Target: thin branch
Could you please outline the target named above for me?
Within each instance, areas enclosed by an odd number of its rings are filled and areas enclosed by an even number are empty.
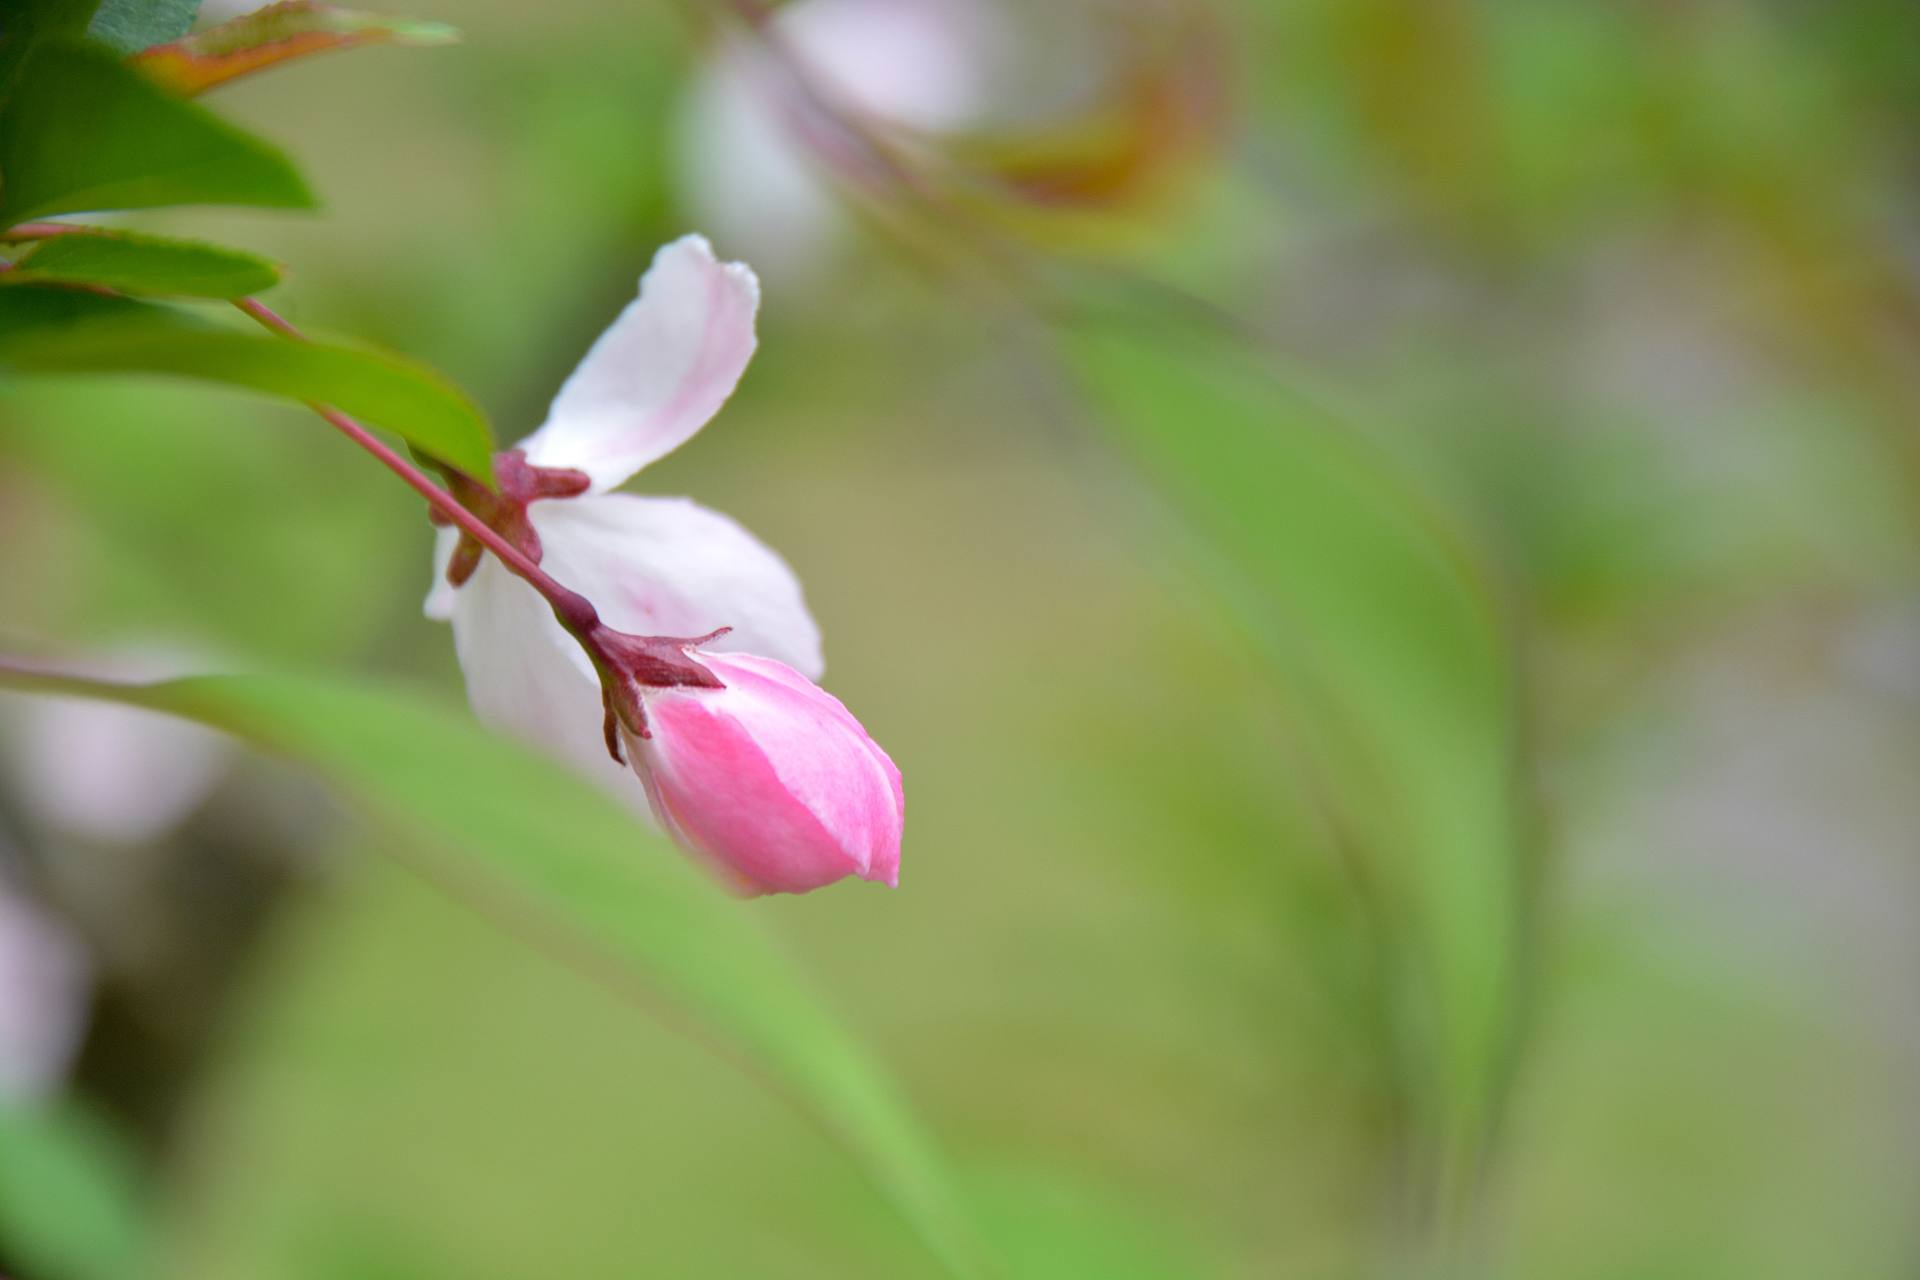
[[[53,222],[29,222],[18,224],[0,234],[0,241],[13,242],[23,242],[43,240],[71,234],[101,233],[103,228],[88,225]]]
[[[592,602],[559,582],[405,458],[374,436],[365,426],[331,406],[308,401],[314,412],[381,462],[418,493],[437,511],[495,555],[505,567],[530,584],[552,607],[560,623],[586,645],[588,636],[600,623]],[[234,306],[267,329],[294,341],[306,341],[299,329],[253,297],[235,300]]]

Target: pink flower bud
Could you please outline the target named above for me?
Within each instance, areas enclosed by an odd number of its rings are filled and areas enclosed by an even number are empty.
[[[700,652],[696,658],[724,683],[724,689],[691,686],[644,689],[647,738],[624,732],[629,757],[662,826],[684,845],[706,856],[750,893],[805,892],[852,875],[897,886],[904,803],[900,772],[839,701],[781,662],[747,654]]]

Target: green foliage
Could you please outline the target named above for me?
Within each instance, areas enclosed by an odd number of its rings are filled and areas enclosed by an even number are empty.
[[[364,347],[325,342],[299,342],[264,334],[225,330],[177,308],[44,286],[23,285],[0,290],[0,367],[19,373],[143,373],[187,377],[257,390],[299,401],[325,403],[394,431],[415,446],[476,476],[491,477],[492,436],[480,411],[455,387],[435,372],[391,354]]]
[[[52,214],[189,204],[234,204],[289,208],[310,208],[315,201],[298,173],[277,149],[231,126],[197,106],[173,96],[99,47],[57,40],[39,45],[28,55],[0,118],[0,228]]]
[[[169,295],[231,299],[263,291],[280,281],[280,269],[261,256],[201,242],[185,241],[115,230],[100,230],[59,235],[34,244],[0,280],[0,284],[34,282],[94,285],[130,294]]]
[[[705,879],[670,842],[653,833],[593,785],[529,750],[480,732],[467,716],[401,690],[332,679],[275,676],[211,677],[133,686],[0,668],[0,685],[115,700],[198,720],[315,769],[356,806],[400,835],[394,854],[456,898],[625,994],[665,999],[731,1056],[782,1088],[839,1140],[954,1276],[980,1275],[970,1235],[937,1154],[880,1066],[827,1014],[784,956],[733,901]]]
[[[0,1234],[9,1255],[38,1280],[125,1280],[139,1272],[147,1231],[138,1178],[131,1156],[112,1129],[76,1104],[56,1101],[42,1104],[0,1103]]]
[[[1402,1046],[1411,1058],[1436,1194],[1446,1203],[1461,1194],[1492,1118],[1516,1011],[1516,951],[1522,869],[1516,828],[1515,713],[1510,654],[1487,582],[1432,499],[1349,423],[1284,386],[1234,343],[1202,333],[1114,325],[1075,333],[1073,354],[1121,440],[1178,502],[1218,556],[1226,591],[1296,706],[1304,748],[1346,831],[1365,858],[1404,951],[1388,958]]]
[[[199,8],[200,0],[101,0],[88,28],[90,37],[122,53],[131,53],[178,38],[190,29]]]
[[[15,0],[8,7],[0,24],[0,104],[4,102],[28,53],[40,42],[62,36],[80,37],[93,10],[95,0]]]
[[[1007,1260],[1005,1280],[1066,1280],[1071,1277],[1097,1277],[1101,1280],[1189,1280],[1221,1273],[1169,1223],[1136,1205],[1117,1202],[1059,1169],[1008,1168],[973,1171],[968,1184],[984,1225]]]

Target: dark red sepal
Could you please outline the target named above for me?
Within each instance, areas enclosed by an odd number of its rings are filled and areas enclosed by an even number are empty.
[[[603,731],[610,756],[618,763],[627,763],[620,747],[620,727],[643,739],[651,737],[641,691],[645,688],[693,687],[719,689],[726,685],[689,651],[727,634],[732,628],[726,626],[699,637],[634,636],[596,623],[586,638],[586,646],[601,676],[604,712]]]
[[[590,476],[575,469],[538,467],[528,463],[523,450],[513,449],[495,454],[494,466],[499,485],[497,492],[458,471],[442,468],[451,491],[460,502],[537,565],[543,557],[540,541],[526,510],[536,500],[580,496],[591,486]],[[447,580],[456,587],[463,585],[477,568],[481,558],[481,545],[471,535],[463,533],[447,572]],[[435,524],[445,526],[448,522],[444,516],[432,515]]]

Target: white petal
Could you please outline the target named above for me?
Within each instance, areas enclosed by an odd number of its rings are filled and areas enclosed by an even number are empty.
[[[430,587],[423,604],[423,611],[428,618],[441,621],[447,621],[453,613],[456,588],[447,580],[447,571],[459,539],[460,530],[450,526],[437,530],[432,559],[433,576]]]
[[[815,167],[818,162],[794,137],[795,122],[783,118],[778,94],[790,88],[784,74],[770,74],[758,44],[727,47],[698,80],[681,121],[679,144],[684,193],[699,221],[750,259],[769,282],[804,287],[809,274],[824,265],[849,225],[838,196]]]
[[[767,279],[801,284],[826,265],[851,224],[832,178],[842,131],[795,90],[789,63],[797,59],[833,103],[856,109],[882,127],[901,125],[923,132],[955,131],[973,124],[994,107],[997,71],[1017,52],[996,5],[986,0],[807,0],[775,8],[770,39],[744,39],[723,42],[694,85],[679,123],[681,186],[700,222],[750,259]]]
[[[537,593],[489,557],[455,594],[451,618],[456,648],[472,707],[482,721],[569,764],[644,808],[644,799],[629,772],[610,758],[603,741],[603,711],[598,681],[578,645],[554,620],[549,608]]]
[[[590,599],[610,626],[636,634],[696,636],[726,625],[734,630],[713,645],[716,650],[750,653],[779,660],[815,680],[824,672],[819,630],[806,606],[798,579],[780,557],[732,519],[685,499],[612,494],[536,503],[528,509],[544,549],[543,569]]]
[[[718,262],[706,238],[692,234],[661,248],[640,284],[640,294],[595,343],[553,402],[546,424],[521,443],[530,461],[538,466],[575,468],[589,474],[597,491],[611,488],[693,436],[718,410],[737,384],[755,348],[754,320],[759,300],[758,281],[744,264]]]
[[[994,5],[975,0],[810,0],[781,7],[775,19],[777,34],[814,74],[827,83],[836,98],[877,119],[931,132],[955,130],[970,124],[993,105],[993,71],[1006,65],[1008,36],[998,23]],[[1069,68],[1061,59],[1052,68],[1063,76]]]

